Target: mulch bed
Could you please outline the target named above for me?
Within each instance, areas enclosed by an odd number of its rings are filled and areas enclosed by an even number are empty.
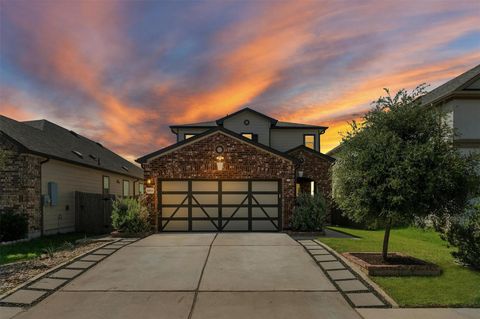
[[[38,258],[25,261],[21,261],[3,265],[0,266],[0,295],[12,289],[33,277],[52,268],[86,252],[100,246],[105,244],[105,242],[98,241],[96,242],[91,242],[84,244],[78,244],[73,249],[57,251],[53,253],[52,257],[44,255]]]
[[[390,253],[388,256],[387,261],[384,261],[380,253],[347,253],[341,254],[346,258],[360,267],[360,269],[369,275],[374,276],[439,276],[442,272],[441,268],[434,264],[417,258],[400,253]]]

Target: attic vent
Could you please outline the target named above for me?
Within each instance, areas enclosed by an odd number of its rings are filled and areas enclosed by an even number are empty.
[[[126,171],[130,170],[125,166],[122,166],[122,170],[123,169]]]
[[[97,156],[95,156],[91,154],[90,153],[89,157],[94,160],[98,159],[95,157]]]
[[[80,158],[84,159],[83,158],[82,152],[81,154],[79,151],[78,151],[73,150],[72,152]]]
[[[78,134],[75,132],[71,130],[69,132],[76,137],[78,137]]]
[[[97,145],[103,148],[103,145],[101,143],[97,142],[95,142]]]

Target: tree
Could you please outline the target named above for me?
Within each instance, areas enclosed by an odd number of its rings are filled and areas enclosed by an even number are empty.
[[[419,97],[425,93],[425,85],[421,85],[410,93],[403,89],[392,97],[386,88],[387,95],[373,102],[373,108],[364,116],[362,125],[351,122],[351,130],[343,137],[341,150],[333,169],[333,193],[335,201],[348,217],[357,222],[378,223],[385,227],[382,254],[384,261],[388,256],[388,247],[391,227],[399,223],[412,222],[415,217],[454,215],[462,212],[466,205],[469,195],[477,191],[479,179],[474,168],[479,164],[478,157],[461,155],[453,146],[453,129],[448,125],[445,114],[435,109],[421,105]]]

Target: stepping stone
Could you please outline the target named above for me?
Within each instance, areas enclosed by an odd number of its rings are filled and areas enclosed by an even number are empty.
[[[88,268],[96,263],[92,261],[77,261],[70,264],[65,267],[66,268],[71,268],[84,269]]]
[[[99,261],[105,258],[107,256],[105,255],[88,255],[84,256],[84,257],[79,260],[81,261]]]
[[[44,295],[47,294],[47,291],[29,290],[23,289],[21,289],[1,300],[1,302],[11,303],[26,304],[30,304]]]
[[[311,240],[298,240],[299,243],[303,245],[314,245],[312,244],[316,243]]]
[[[330,271],[327,271],[327,274],[334,280],[351,279],[355,279],[355,276],[348,270],[334,270]]]
[[[331,255],[330,252],[327,251],[322,249],[317,249],[319,250],[309,250],[312,255]]]
[[[326,251],[322,246],[318,245],[314,246],[304,246],[309,250],[324,250]]]
[[[332,261],[336,261],[337,259],[333,256],[329,254],[324,254],[326,255],[316,255],[314,256],[315,260],[320,261],[318,262]]]
[[[112,254],[115,250],[110,249],[106,249],[102,248],[103,249],[99,249],[93,252],[92,254],[108,255]]]
[[[345,268],[342,263],[341,263],[337,261],[331,261],[327,262],[320,262],[320,266],[321,265],[323,269],[328,270],[341,269],[345,269]]]
[[[379,306],[383,306],[384,304],[381,300],[372,293],[350,293],[345,295],[351,300],[354,305],[358,307]]]
[[[6,307],[0,306],[0,318],[3,319],[8,319],[12,318],[19,313],[23,311],[23,308],[19,307]]]
[[[336,281],[336,283],[342,291],[346,292],[359,291],[368,291],[368,289],[363,283],[358,280],[354,279],[356,280],[348,280]]]
[[[60,278],[69,279],[73,278],[77,275],[81,273],[84,270],[78,269],[62,269],[48,276],[51,278]]]
[[[122,239],[121,242],[133,242],[138,240],[141,238],[124,238],[126,239]]]
[[[113,245],[104,246],[103,249],[119,249],[125,246],[126,245],[111,244]]]
[[[29,286],[29,288],[52,290],[53,290],[57,288],[66,282],[68,280],[62,279],[46,278],[42,278],[42,279]]]

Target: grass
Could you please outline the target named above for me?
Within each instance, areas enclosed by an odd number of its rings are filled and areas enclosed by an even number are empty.
[[[436,306],[445,307],[480,307],[480,272],[472,270],[457,264],[451,254],[452,248],[448,247],[446,242],[441,239],[438,233],[431,230],[424,230],[412,227],[395,229],[391,232],[389,252],[402,252],[424,260],[432,262],[440,266],[443,271],[442,275],[437,277],[378,277],[374,276],[370,278],[378,284],[402,307],[432,307]],[[320,238],[320,240],[339,252],[366,252],[370,251],[381,252],[384,230],[371,231],[340,227],[329,227],[330,229],[339,231],[359,237],[358,239],[344,238]]]
[[[31,240],[27,242],[21,242],[9,245],[4,245],[0,246],[0,265],[17,261],[33,259],[44,253],[44,249],[55,250],[60,249],[66,242],[73,243],[78,239],[83,238],[85,234],[71,233],[69,234],[61,234],[42,237]]]

